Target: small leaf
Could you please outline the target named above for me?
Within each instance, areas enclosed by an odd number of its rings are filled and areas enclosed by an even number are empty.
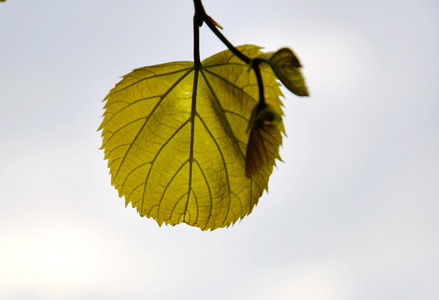
[[[259,104],[259,90],[255,74],[249,70],[248,65],[227,50],[204,60],[197,77],[193,62],[176,62],[136,69],[121,80],[106,97],[104,119],[101,125],[104,149],[113,184],[127,203],[136,208],[140,215],[154,218],[160,224],[174,224],[185,223],[205,230],[228,226],[250,213],[267,186],[282,139],[283,126],[281,120],[277,123],[269,121],[260,128],[247,130],[254,108]],[[265,100],[273,116],[282,116],[279,84],[269,65],[261,69],[264,84]],[[237,47],[242,52],[250,58],[261,56],[260,48],[252,45]],[[256,166],[247,177],[247,159]],[[264,121],[270,119],[269,112],[261,117]]]
[[[309,96],[308,90],[306,86],[304,78],[300,71],[301,65],[298,59],[294,53],[290,49],[286,48],[282,48],[273,54],[269,53],[265,54],[271,59],[271,65],[276,75],[285,87],[293,93],[299,96]]]
[[[278,148],[282,141],[282,137],[280,132],[276,125],[272,124],[267,124],[259,128],[252,128],[247,148],[246,163],[246,174],[247,178],[250,178],[265,167],[274,165],[275,159],[280,159],[278,152]]]
[[[280,159],[278,153],[278,149],[282,141],[282,137],[279,128],[276,126],[282,122],[281,116],[277,114],[271,106],[264,104],[263,106],[257,105],[253,111],[251,120],[249,126],[249,131],[251,129],[246,155],[246,176],[249,178],[268,165],[273,165],[276,158]]]

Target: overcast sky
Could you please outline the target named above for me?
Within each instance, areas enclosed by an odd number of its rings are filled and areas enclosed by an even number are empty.
[[[207,232],[185,225],[159,227],[154,220],[139,217],[134,208],[126,207],[111,184],[97,129],[102,119],[102,99],[123,75],[138,67],[180,60],[192,60],[192,27],[193,5],[192,0],[128,1],[101,0],[55,1],[8,0],[0,5],[0,298],[8,300],[78,299],[298,299],[302,300],[439,299],[439,67],[439,2],[435,0],[333,0],[273,0],[262,2],[246,0],[204,0],[206,11],[225,28],[223,32],[234,45],[250,43],[266,47],[270,51],[289,45],[300,57],[311,94],[310,98],[299,98],[286,92],[284,121],[287,133],[281,152],[283,160],[270,178],[269,194],[264,194],[251,214],[230,228]],[[204,58],[226,48],[203,25],[201,51]]]

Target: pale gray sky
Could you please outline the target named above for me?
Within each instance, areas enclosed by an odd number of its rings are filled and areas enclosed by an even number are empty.
[[[286,92],[284,121],[288,136],[281,151],[283,159],[271,176],[269,194],[264,194],[250,216],[230,228],[207,232],[184,225],[159,228],[153,219],[140,218],[132,207],[126,208],[111,185],[97,130],[101,121],[103,98],[123,75],[138,67],[179,60],[192,60],[192,28],[193,2],[188,0],[140,1],[54,1],[9,0],[0,4],[0,198],[0,298],[9,300],[70,299],[298,299],[302,300],[439,299],[439,251],[439,87],[439,3],[433,0],[303,1],[274,0],[256,3],[248,0],[205,0],[204,4],[209,14],[224,27],[223,33],[236,45],[252,43],[274,50],[284,46],[290,46],[300,57],[312,96],[306,99],[296,97]],[[203,25],[201,54],[205,58],[225,48]]]

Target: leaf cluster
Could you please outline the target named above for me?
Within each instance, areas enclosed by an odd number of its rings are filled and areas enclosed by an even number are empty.
[[[268,187],[268,180],[279,154],[283,131],[281,93],[278,79],[292,92],[300,96],[307,96],[308,92],[300,71],[301,64],[291,50],[284,48],[274,53],[263,53],[259,47],[252,45],[236,47],[230,44],[218,30],[218,24],[205,13],[200,1],[195,0],[194,25],[194,62],[175,62],[140,68],[124,76],[106,97],[104,118],[100,128],[103,138],[103,145],[113,184],[127,203],[136,208],[140,215],[154,218],[158,222],[172,225],[185,223],[205,230],[228,226],[250,213],[262,194]],[[198,29],[203,23],[207,24],[229,49],[214,55],[201,62],[199,58],[199,38]]]

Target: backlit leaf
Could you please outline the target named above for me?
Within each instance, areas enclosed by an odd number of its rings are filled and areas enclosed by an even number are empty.
[[[267,186],[282,139],[283,127],[279,85],[269,65],[261,68],[264,85],[266,103],[277,118],[276,122],[268,121],[259,127],[249,126],[253,112],[258,103],[258,87],[255,74],[248,66],[227,50],[204,60],[196,81],[194,62],[176,62],[140,68],[124,76],[106,97],[104,119],[101,125],[105,154],[114,186],[129,204],[136,208],[140,215],[154,218],[160,224],[174,224],[185,223],[205,230],[228,226],[250,213]],[[257,46],[248,45],[237,48],[251,58],[263,55]],[[246,169],[246,156],[250,155],[251,175]]]
[[[249,140],[247,147],[246,162],[246,174],[249,178],[256,174],[260,170],[267,165],[272,165],[275,163],[275,159],[281,159],[278,155],[278,149],[282,141],[282,136],[277,126],[282,120],[280,115],[278,115],[270,105],[265,105],[261,107],[257,105],[253,112],[249,126],[249,130],[251,130]]]
[[[270,58],[272,67],[276,75],[281,81],[283,85],[293,93],[299,96],[309,96],[308,90],[303,76],[300,69],[302,67],[298,59],[294,53],[290,49],[286,48],[282,48],[276,52],[271,55],[266,55]]]

